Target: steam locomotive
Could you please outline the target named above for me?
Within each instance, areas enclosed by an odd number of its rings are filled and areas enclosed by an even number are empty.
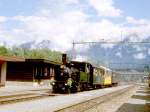
[[[55,75],[54,79],[56,80],[52,83],[53,92],[56,93],[72,93],[76,92],[89,90],[96,89],[104,87],[108,87],[115,86],[118,84],[117,81],[116,73],[109,69],[105,67],[96,67],[91,64],[87,62],[72,61],[70,62],[60,66],[60,70],[57,71],[59,72]]]

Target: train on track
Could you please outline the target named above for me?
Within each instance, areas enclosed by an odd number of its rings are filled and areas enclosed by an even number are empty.
[[[118,84],[116,74],[115,72],[108,68],[100,66],[100,67],[93,66],[93,65],[87,62],[73,61],[68,62],[70,63],[66,63],[60,66],[60,68],[57,72],[54,78],[55,79],[52,83],[53,92],[56,93],[72,93],[82,91],[91,90],[106,87],[116,86]]]

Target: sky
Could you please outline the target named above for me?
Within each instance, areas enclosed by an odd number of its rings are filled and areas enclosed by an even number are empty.
[[[137,33],[138,37],[131,37],[131,41],[141,41],[144,39],[149,38],[150,34],[150,13],[149,15],[150,6],[149,8],[150,0],[0,0],[0,44],[6,43],[10,45],[18,45],[22,43],[33,41],[39,42],[43,40],[49,40],[53,46],[52,49],[57,50],[64,50],[62,51],[68,50],[72,48],[72,41],[98,41],[102,40],[111,41],[119,41],[127,37],[128,35]]]

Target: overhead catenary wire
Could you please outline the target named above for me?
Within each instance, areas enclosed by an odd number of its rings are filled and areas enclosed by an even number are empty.
[[[108,41],[103,40],[99,41],[73,41],[73,44],[72,42],[74,53],[75,51],[75,46],[78,45],[85,45],[88,44],[86,45],[95,44],[101,44],[99,45],[106,44],[111,44],[126,45],[150,45],[150,41]],[[140,64],[134,63],[118,63],[112,62],[114,63],[110,62],[109,61],[109,66],[110,64],[121,65],[128,65],[129,64],[134,65],[138,65]],[[148,64],[143,64],[145,63],[139,65],[143,65],[143,66]]]
[[[148,41],[140,41],[142,42],[134,41],[127,42],[125,41],[79,41],[77,42],[73,41],[73,46],[75,47],[76,44],[97,44],[95,43],[104,44],[150,44],[150,42]]]

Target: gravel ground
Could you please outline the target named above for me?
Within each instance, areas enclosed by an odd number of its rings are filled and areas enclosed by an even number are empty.
[[[126,94],[122,94],[119,96],[115,97],[112,99],[92,108],[92,109],[85,111],[86,112],[150,112],[150,108],[148,107],[150,107],[149,102],[150,104],[150,89],[146,88],[148,87],[142,86],[137,86],[135,87],[129,91],[127,92],[124,93]]]

